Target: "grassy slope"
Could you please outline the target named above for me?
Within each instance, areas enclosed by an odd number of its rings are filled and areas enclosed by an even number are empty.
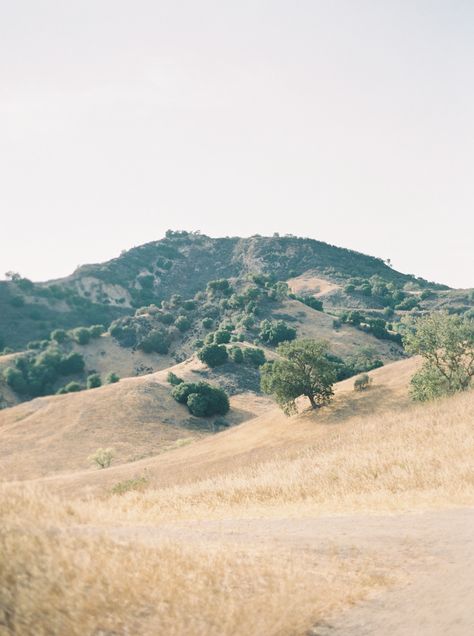
[[[395,539],[397,524],[388,518],[384,527],[390,542],[362,536],[374,526],[367,511],[400,511],[474,504],[472,464],[474,449],[474,392],[466,393],[426,405],[412,405],[407,394],[407,383],[419,361],[410,359],[373,371],[374,386],[365,393],[353,393],[351,380],[339,384],[333,405],[317,413],[305,410],[289,419],[273,408],[235,428],[155,457],[101,471],[80,471],[1,488],[0,550],[7,557],[0,562],[0,606],[9,629],[26,636],[95,633],[102,632],[207,636],[292,635],[308,633],[310,626],[397,576],[398,557],[403,554],[405,569],[423,548],[423,537],[410,548],[406,538],[412,519],[401,522],[401,536]],[[116,482],[145,474],[148,482],[144,490],[111,496],[108,491]],[[150,390],[163,371],[155,375],[124,382],[121,390],[145,385]],[[349,514],[347,525],[333,517],[321,517],[324,541],[310,539],[319,528],[316,516],[337,513]],[[115,386],[89,392],[90,399],[99,402],[117,390]],[[10,425],[31,433],[36,424],[26,421]],[[351,524],[356,524],[359,547],[351,543]],[[30,463],[42,451],[30,449]],[[49,398],[57,404],[66,404],[66,398]],[[25,446],[26,437],[18,437],[18,448]],[[264,521],[276,516],[277,527]],[[261,534],[253,540],[251,527]],[[60,499],[50,494],[51,490],[61,493]],[[254,408],[244,395],[246,408]],[[83,498],[87,492],[100,497]],[[210,519],[225,519],[213,524]]]
[[[88,456],[100,447],[112,447],[114,451],[114,464],[120,464],[162,452],[180,441],[197,439],[210,433],[209,423],[205,420],[191,417],[186,407],[178,404],[171,398],[165,370],[154,374],[122,380],[118,383],[83,392],[39,398],[0,412],[0,479],[22,479],[89,468]],[[268,404],[268,400],[254,395],[232,397],[232,410],[226,418],[229,424],[235,424],[252,417]],[[186,366],[183,376],[193,377],[192,370],[204,367],[198,360],[192,360],[172,368],[179,373]]]

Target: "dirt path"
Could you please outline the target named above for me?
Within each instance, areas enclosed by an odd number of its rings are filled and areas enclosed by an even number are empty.
[[[208,544],[230,541],[249,548],[272,545],[292,551],[296,559],[310,555],[321,557],[336,550],[340,558],[346,555],[349,568],[354,549],[374,556],[388,567],[402,573],[405,582],[388,590],[314,627],[311,636],[474,636],[474,509],[453,509],[449,510],[397,515],[369,515],[331,516],[301,519],[244,519],[171,524],[157,527],[115,527],[107,532],[118,541],[138,541],[152,545],[166,539],[175,539]]]

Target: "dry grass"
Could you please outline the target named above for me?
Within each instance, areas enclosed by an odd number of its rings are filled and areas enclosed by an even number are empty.
[[[80,512],[37,491],[26,492],[18,488],[1,491],[2,521],[0,532],[0,634],[16,634],[20,636],[113,635],[221,636],[278,635],[302,634],[326,613],[344,604],[356,601],[374,587],[385,582],[370,561],[356,556],[351,559],[349,570],[336,555],[322,563],[307,558],[303,563],[280,551],[240,550],[227,546],[203,547],[163,541],[152,547],[138,544],[116,543],[92,526],[86,535],[76,524],[82,520]]]
[[[334,290],[340,289],[340,286],[325,279],[319,278],[316,273],[310,270],[300,275],[288,280],[288,283],[290,291],[296,294],[303,295],[311,295],[316,297],[320,297]]]
[[[354,393],[352,380],[339,384],[333,405],[317,414],[306,412],[289,420],[275,410],[230,430],[148,459],[102,471],[89,471],[40,481],[34,486],[5,484],[0,490],[0,633],[33,636],[91,635],[254,636],[305,634],[310,626],[338,608],[359,599],[378,586],[385,584],[390,558],[370,553],[327,552],[315,541],[308,547],[290,539],[297,519],[335,512],[403,510],[474,504],[474,475],[471,464],[474,453],[474,391],[424,405],[414,405],[407,399],[407,383],[418,362],[410,359],[373,372],[374,386],[368,392]],[[197,521],[225,517],[231,534],[238,520],[253,516],[260,518],[280,516],[288,532],[287,543],[266,536],[264,542],[247,537],[244,544],[214,533],[201,540],[204,535],[181,532]],[[83,498],[84,485],[94,484],[99,497]],[[76,494],[75,499],[50,495],[52,488]],[[111,487],[122,480],[121,494],[111,494]]]
[[[152,487],[140,495],[131,493],[122,498],[112,498],[104,508],[104,516],[131,522],[152,523],[174,519],[186,519],[275,515],[282,514],[314,514],[363,510],[384,511],[474,504],[474,473],[472,461],[474,454],[474,391],[426,405],[408,406],[397,411],[383,410],[371,416],[352,418],[348,425],[327,430],[318,442],[300,450],[296,454],[248,466],[240,470],[187,484],[158,489]]]

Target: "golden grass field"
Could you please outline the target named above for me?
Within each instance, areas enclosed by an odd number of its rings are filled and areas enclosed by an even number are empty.
[[[231,429],[131,463],[125,461],[104,471],[81,467],[69,446],[60,473],[46,471],[36,455],[46,453],[49,442],[24,450],[37,433],[35,426],[56,426],[59,447],[66,442],[70,418],[55,416],[55,422],[27,418],[3,425],[0,439],[8,441],[10,453],[23,452],[22,462],[30,467],[15,484],[4,469],[1,493],[0,634],[31,635],[234,635],[301,635],[337,611],[407,577],[410,564],[422,557],[423,543],[412,545],[401,536],[397,550],[388,551],[386,543],[366,538],[374,519],[401,519],[406,513],[473,505],[474,395],[472,391],[425,405],[411,404],[406,387],[419,361],[410,358],[370,372],[374,382],[369,392],[353,393],[353,379],[338,384],[334,403],[318,412],[305,411],[302,403],[299,415],[287,419],[279,410],[245,396],[239,406],[255,416]],[[104,429],[134,442],[146,396],[135,392],[130,412],[139,409],[128,430],[113,431],[113,402],[123,390],[124,406],[129,384],[123,382],[113,387],[51,399],[65,415],[79,397],[105,403],[96,413],[86,404],[92,436],[109,403],[110,416]],[[75,462],[67,472],[67,455],[72,453]],[[141,387],[144,377],[129,382]],[[148,378],[164,390],[157,378]],[[112,494],[119,483],[121,494]]]

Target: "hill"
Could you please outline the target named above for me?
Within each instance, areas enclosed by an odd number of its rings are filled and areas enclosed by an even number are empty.
[[[251,411],[252,418],[235,427],[149,457],[99,470],[79,466],[70,436],[84,449],[87,439],[96,441],[94,427],[85,428],[77,417],[69,428],[58,416],[61,411],[92,414],[96,408],[101,420],[114,402],[118,404],[108,423],[107,435],[115,435],[116,445],[140,438],[141,421],[115,432],[112,423],[123,408],[125,420],[140,412],[148,436],[148,417],[165,401],[163,371],[80,394],[43,398],[3,411],[2,443],[10,444],[10,453],[20,451],[19,462],[29,482],[1,484],[0,550],[4,556],[0,569],[0,602],[10,628],[23,634],[108,633],[223,635],[355,634],[389,625],[393,632],[408,623],[413,633],[469,635],[472,583],[468,575],[472,564],[473,481],[472,476],[474,393],[470,391],[424,405],[413,405],[407,395],[408,380],[420,362],[410,358],[370,371],[374,381],[369,391],[354,393],[351,379],[338,384],[334,403],[318,412],[304,411],[290,418],[265,404],[263,412],[244,394],[240,406]],[[60,473],[46,475],[49,444],[61,460],[63,449],[73,456],[69,472],[64,462]],[[191,376],[195,362],[186,360],[175,371]],[[124,396],[124,404],[109,398],[120,390]],[[39,415],[17,419],[34,406]],[[49,443],[41,442],[41,429],[49,429]],[[39,445],[27,444],[32,435]],[[156,400],[147,395],[156,390]]]
[[[163,239],[134,248],[103,264],[85,265],[79,268],[69,277],[36,284],[16,274],[11,274],[11,281],[0,281],[0,348],[22,349],[31,341],[46,339],[54,329],[101,324],[107,326],[116,318],[132,314],[135,309],[168,300],[174,293],[188,299],[205,289],[209,281],[220,278],[245,279],[250,275],[265,275],[275,281],[293,279],[310,272],[312,276],[327,281],[325,291],[330,289],[331,306],[340,309],[353,306],[379,309],[408,300],[406,308],[417,306],[423,309],[441,302],[455,311],[464,311],[472,307],[472,296],[462,291],[457,293],[441,285],[395,271],[380,259],[311,239],[286,236],[240,238],[236,237],[212,238],[196,233],[169,231]],[[408,286],[418,303],[406,293]]]

